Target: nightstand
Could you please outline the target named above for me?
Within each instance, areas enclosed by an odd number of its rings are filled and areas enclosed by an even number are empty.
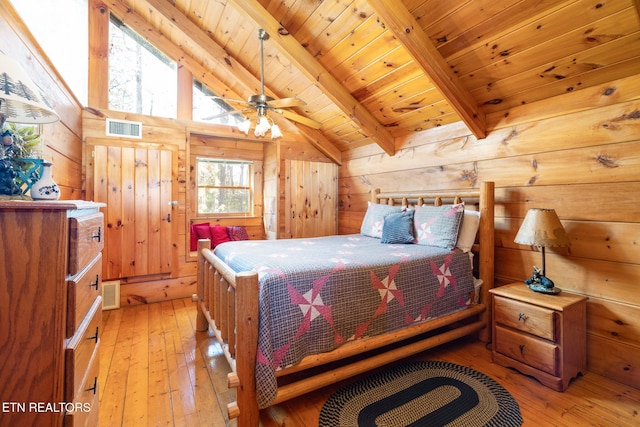
[[[572,378],[586,371],[586,304],[587,298],[564,291],[556,296],[533,292],[523,282],[519,282],[491,289],[493,317],[492,325],[493,343],[493,362],[504,366],[514,368],[523,373],[534,377],[547,386],[558,391],[564,391]]]

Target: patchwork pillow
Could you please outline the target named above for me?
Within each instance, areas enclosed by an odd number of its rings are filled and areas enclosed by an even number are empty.
[[[475,239],[479,225],[480,217],[480,211],[465,210],[463,215],[459,233],[456,245],[459,248],[464,252],[469,252],[475,242]]]
[[[207,239],[211,240],[212,238],[210,231],[210,225],[208,222],[206,223],[191,224],[190,231],[190,251],[197,251],[197,244],[199,239]]]
[[[395,213],[403,212],[403,206],[395,206],[380,204],[376,204],[368,201],[368,207],[362,223],[360,231],[362,235],[378,238],[381,238],[383,225],[385,216]]]
[[[232,241],[227,231],[227,226],[216,225],[211,227],[210,228],[212,237],[213,247],[215,247],[222,243]]]
[[[415,211],[414,220],[415,234],[418,244],[442,247],[451,250],[455,247],[458,236],[459,229],[464,210],[464,203],[450,205],[445,205],[437,207],[433,206],[416,206]]]
[[[414,223],[413,225],[414,210],[391,214],[384,217],[381,239],[381,243],[401,244],[414,243]]]
[[[245,227],[241,226],[227,226],[227,232],[229,236],[232,241],[249,240],[249,237]]]

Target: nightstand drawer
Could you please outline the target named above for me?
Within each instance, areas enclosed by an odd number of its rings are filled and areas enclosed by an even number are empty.
[[[101,292],[102,257],[100,253],[80,274],[67,280],[67,316],[66,335],[68,339],[75,334],[77,328],[83,320],[92,305]]]
[[[494,295],[494,317],[497,324],[507,326],[552,341],[556,341],[556,316],[553,310],[533,305]]]
[[[85,319],[80,326],[77,333],[67,343],[65,350],[65,401],[71,402],[82,387],[82,382],[88,374],[90,362],[97,354],[99,343],[99,335],[102,325],[101,297],[98,297],[95,301]]]
[[[104,220],[102,212],[70,219],[69,246],[69,274],[73,276],[85,267],[104,247]]]
[[[495,329],[494,346],[494,351],[521,362],[552,375],[558,375],[558,355],[559,349],[556,344],[527,335],[522,334],[506,328],[496,325]]]

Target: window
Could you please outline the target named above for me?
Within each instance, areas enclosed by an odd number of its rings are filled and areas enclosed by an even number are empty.
[[[109,34],[109,109],[153,116],[176,118],[177,112],[177,70],[176,63],[169,58],[112,15],[111,14]]]
[[[252,211],[252,162],[247,161],[204,158],[197,157],[196,162],[197,215],[225,214],[236,215],[250,215]]]

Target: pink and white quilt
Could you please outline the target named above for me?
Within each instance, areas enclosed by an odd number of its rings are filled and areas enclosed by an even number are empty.
[[[258,356],[256,363],[258,402],[261,408],[268,407],[277,393],[276,370],[299,363],[305,356],[330,351],[347,342],[387,332],[466,308],[474,289],[473,278],[468,255],[456,249],[452,251],[438,247],[412,244],[382,244],[379,239],[357,234],[314,238],[260,241],[253,240],[223,243],[215,248],[215,253],[235,271],[258,271],[260,286],[260,306]]]

